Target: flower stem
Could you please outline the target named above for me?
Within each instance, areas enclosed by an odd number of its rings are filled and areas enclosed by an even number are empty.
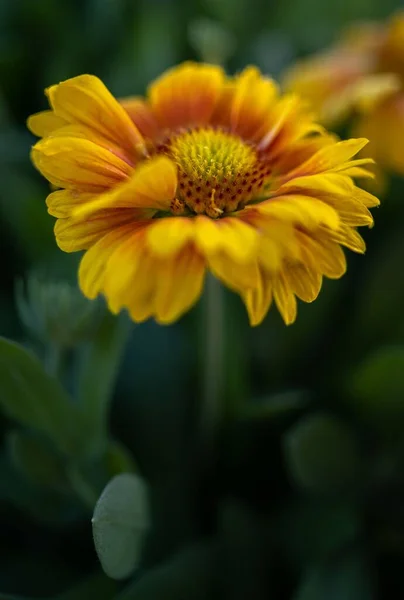
[[[201,413],[201,427],[202,435],[208,446],[212,445],[221,416],[221,404],[223,400],[224,368],[224,346],[225,342],[224,327],[225,318],[223,289],[221,283],[209,274],[206,288],[205,329],[204,381],[203,394],[203,401]]]
[[[49,345],[48,351],[46,357],[46,369],[49,374],[60,380],[62,377],[64,366],[65,353],[64,348],[60,345],[55,343]]]

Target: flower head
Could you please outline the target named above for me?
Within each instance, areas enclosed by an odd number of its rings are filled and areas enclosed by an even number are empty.
[[[359,24],[352,26],[337,44],[327,51],[298,63],[286,73],[284,83],[287,90],[300,94],[318,114],[322,123],[331,126],[337,124],[352,114],[356,114],[354,135],[366,137],[371,141],[366,150],[367,154],[375,159],[379,166],[404,174],[404,155],[402,151],[402,141],[404,133],[404,12],[395,15],[385,24]]]
[[[354,160],[354,156],[367,142],[363,139],[340,141],[315,124],[294,95],[280,96],[276,84],[251,67],[232,79],[227,79],[221,68],[204,64],[186,63],[163,74],[148,90],[147,98],[130,98],[117,101],[97,78],[86,74],[61,83],[46,90],[52,109],[32,116],[28,123],[32,131],[43,138],[32,149],[32,160],[41,173],[60,189],[47,196],[48,212],[57,218],[55,232],[58,247],[67,252],[86,250],[79,269],[79,283],[87,298],[104,294],[113,313],[126,307],[135,322],[153,317],[160,323],[172,323],[199,299],[207,269],[242,297],[246,305],[252,326],[261,322],[274,300],[285,322],[292,323],[296,316],[296,296],[309,303],[315,299],[320,291],[323,276],[339,279],[347,268],[342,246],[364,253],[365,245],[355,227],[374,223],[368,208],[379,204],[376,198],[356,186],[352,178],[367,175],[368,159]]]

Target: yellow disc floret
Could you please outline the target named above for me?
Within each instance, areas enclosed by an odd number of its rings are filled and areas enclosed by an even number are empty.
[[[179,212],[183,206],[196,214],[206,214],[211,217],[215,218],[238,209],[255,196],[262,187],[267,170],[267,166],[259,160],[256,150],[237,136],[221,130],[210,128],[200,128],[181,133],[170,139],[164,150],[176,163],[179,170],[178,176],[179,182],[177,199],[173,206],[174,212]]]

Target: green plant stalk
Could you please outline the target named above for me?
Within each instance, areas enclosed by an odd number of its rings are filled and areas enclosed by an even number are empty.
[[[78,395],[79,405],[83,412],[91,439],[88,452],[93,457],[99,456],[105,449],[108,439],[108,426],[109,410],[118,371],[129,334],[131,329],[131,325],[126,315],[115,316],[106,314],[94,339],[86,348],[81,358],[80,371],[78,383]]]
[[[201,417],[201,430],[203,438],[209,446],[213,443],[217,428],[221,420],[225,367],[224,362],[225,338],[224,289],[219,281],[210,274],[207,279],[206,292],[205,319],[205,340],[203,386]]]

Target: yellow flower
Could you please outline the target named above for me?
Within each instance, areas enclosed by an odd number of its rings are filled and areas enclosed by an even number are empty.
[[[302,61],[287,72],[284,81],[285,89],[300,94],[318,114],[320,121],[328,126],[332,126],[344,120],[354,112],[356,117],[352,135],[369,138],[370,143],[366,150],[367,155],[372,156],[381,167],[404,174],[404,154],[403,150],[404,124],[404,12],[395,15],[385,24],[358,24],[350,28],[342,40],[329,50]]]
[[[343,275],[347,266],[341,245],[361,254],[366,247],[355,227],[374,223],[368,208],[380,204],[375,197],[357,187],[352,178],[367,175],[368,159],[351,160],[366,143],[364,139],[341,141],[325,133],[304,111],[299,100],[293,95],[280,97],[276,84],[251,67],[232,79],[227,78],[220,67],[203,64],[185,63],[165,73],[150,86],[146,99],[136,97],[117,101],[96,76],[84,75],[65,81],[46,90],[52,109],[30,117],[29,128],[43,138],[32,149],[33,163],[53,185],[62,188],[47,196],[48,212],[57,218],[55,233],[58,246],[66,252],[86,250],[80,265],[79,280],[82,291],[89,299],[103,293],[113,313],[127,308],[133,320],[140,322],[152,316],[160,323],[173,323],[197,301],[202,290],[207,269],[244,299],[252,326],[260,323],[274,300],[287,325],[296,318],[296,296],[309,303],[315,299],[320,291],[323,276],[336,279]]]

